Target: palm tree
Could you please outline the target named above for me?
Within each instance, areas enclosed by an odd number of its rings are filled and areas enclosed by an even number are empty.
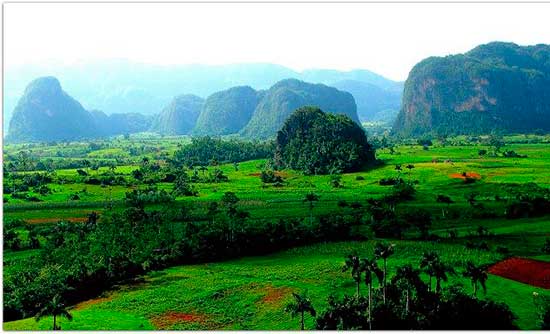
[[[422,283],[419,275],[419,271],[415,269],[414,270],[410,264],[397,268],[396,274],[393,279],[395,283],[401,286],[405,291],[405,314],[409,313],[410,306],[411,294],[413,288],[418,289]]]
[[[296,316],[296,315],[300,314],[301,318],[301,330],[304,330],[304,315],[307,311],[310,315],[314,317],[316,316],[316,312],[310,300],[305,293],[301,295],[296,293],[292,293],[294,297],[294,302],[289,303],[285,308],[285,312],[291,313],[292,317]]]
[[[59,326],[57,326],[56,321],[57,317],[64,317],[70,321],[73,319],[72,315],[65,309],[65,305],[62,303],[60,294],[56,294],[51,301],[47,302],[41,310],[36,314],[35,319],[38,323],[42,318],[49,316],[53,316],[53,330],[59,330],[62,328]]]
[[[432,283],[432,279],[435,274],[435,268],[436,264],[440,261],[439,256],[437,253],[433,252],[429,251],[431,252],[424,252],[421,260],[420,267],[422,269],[429,275],[429,286],[428,290],[431,291]]]
[[[434,265],[432,269],[433,271],[433,276],[435,277],[436,281],[435,293],[438,294],[441,290],[441,281],[443,281],[447,282],[448,278],[447,274],[455,275],[456,273],[453,267],[450,266],[443,263],[442,261],[438,260]]]
[[[360,293],[360,289],[361,277],[363,269],[360,257],[356,254],[350,254],[346,259],[343,267],[341,272],[351,271],[351,275],[356,284],[356,295],[358,299]]]
[[[319,196],[316,194],[312,192],[311,192],[307,194],[306,195],[303,201],[309,203],[310,219],[310,223],[312,223],[313,219],[312,213],[315,201],[319,201]]]
[[[384,304],[386,301],[386,294],[387,272],[387,260],[394,252],[394,244],[389,244],[378,242],[375,246],[374,252],[377,259],[383,259],[384,266],[383,267],[383,298]]]
[[[368,287],[368,313],[369,329],[372,329],[372,287],[373,281],[372,274],[376,274],[375,275],[379,283],[382,282],[384,276],[382,271],[379,267],[375,259],[362,259],[362,268],[365,274],[365,278],[364,282]]]
[[[409,163],[406,167],[409,171],[409,182],[411,178],[411,175],[412,169],[416,168],[415,167],[414,165],[410,164]]]
[[[398,173],[398,180],[400,180],[401,179],[400,174],[401,176],[402,166],[399,164],[398,163],[395,167],[395,169]]]
[[[451,204],[455,202],[448,196],[444,195],[437,195],[437,199],[435,200],[439,203],[442,203],[447,204],[447,208],[445,210],[443,207],[442,212],[442,217],[445,218],[446,211],[448,211]]]
[[[463,276],[470,279],[472,284],[474,298],[477,294],[477,290],[478,284],[482,286],[485,293],[486,291],[486,282],[488,278],[488,275],[486,270],[486,266],[483,265],[477,266],[472,262],[468,261],[466,265],[466,269],[463,273]]]

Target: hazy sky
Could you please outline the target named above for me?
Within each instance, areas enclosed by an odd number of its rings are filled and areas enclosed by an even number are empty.
[[[550,44],[550,4],[464,4],[266,4],[188,4],[119,4],[76,4],[23,4],[12,3],[4,5],[4,59],[7,70],[14,65],[53,62],[65,64],[115,58],[122,58],[137,62],[160,64],[186,64],[190,63],[217,64],[252,62],[266,62],[280,64],[299,70],[306,68],[332,68],[344,70],[362,68],[371,70],[396,80],[404,80],[414,64],[428,56],[466,52],[476,45],[496,40],[509,41],[524,45],[542,43]]]

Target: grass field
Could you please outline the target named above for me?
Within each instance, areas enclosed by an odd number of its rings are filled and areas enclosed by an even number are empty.
[[[314,216],[346,209],[337,207],[338,200],[365,204],[367,198],[379,198],[390,192],[392,187],[378,185],[378,180],[398,175],[394,165],[414,164],[415,169],[401,171],[403,179],[418,180],[416,199],[399,205],[397,211],[415,207],[429,210],[434,218],[431,232],[444,237],[451,228],[458,232],[458,238],[437,243],[411,240],[396,240],[396,254],[389,259],[390,271],[397,266],[408,263],[417,265],[423,250],[435,250],[459,272],[467,260],[485,264],[494,263],[505,257],[495,251],[498,246],[509,248],[511,255],[550,260],[550,256],[541,254],[540,248],[550,233],[550,217],[511,219],[502,218],[506,201],[514,197],[514,191],[528,191],[527,184],[534,183],[543,188],[550,188],[550,144],[507,144],[506,148],[527,156],[526,158],[480,157],[477,151],[488,148],[480,145],[435,147],[425,150],[420,146],[398,146],[394,155],[383,149],[376,154],[385,164],[367,171],[342,175],[342,187],[333,188],[330,176],[306,176],[294,171],[283,171],[284,187],[262,186],[259,174],[265,164],[264,159],[240,163],[237,171],[231,163],[220,167],[229,178],[229,182],[194,184],[200,194],[196,197],[178,197],[174,206],[192,201],[199,210],[204,210],[209,201],[218,201],[225,192],[232,191],[240,198],[239,207],[250,212],[252,220],[272,219],[309,216],[309,212],[303,198],[308,192],[315,192],[320,197],[313,210]],[[174,267],[161,271],[149,273],[138,282],[123,284],[102,297],[72,306],[73,321],[60,320],[63,330],[187,329],[298,329],[298,321],[282,311],[294,291],[308,291],[318,312],[325,308],[328,294],[354,293],[354,286],[349,274],[340,272],[344,257],[352,250],[359,250],[361,255],[371,256],[375,240],[361,242],[347,242],[311,245],[265,256],[243,258],[225,262]],[[128,188],[123,186],[104,187],[79,183],[76,169],[56,170],[58,175],[71,179],[76,183],[50,184],[54,193],[44,196],[36,194],[43,202],[31,203],[4,195],[4,221],[19,218],[33,224],[53,223],[60,220],[83,221],[91,211],[106,212],[108,202],[112,202],[115,212],[125,208],[123,199]],[[550,291],[491,275],[487,283],[487,298],[507,303],[518,318],[517,325],[523,329],[535,329],[538,323],[532,295],[534,291],[550,295]],[[161,152],[173,153],[179,143],[174,139],[144,138],[129,144],[122,140],[116,146],[88,152],[78,143],[70,147],[76,158],[108,159],[127,151],[131,145],[159,145]],[[50,329],[50,318],[37,322],[31,318],[3,324],[6,330]],[[36,255],[37,250],[4,251],[4,275],[9,275],[20,259]],[[467,249],[464,243],[477,238],[471,235],[480,225],[488,228],[492,235],[483,239],[490,247],[489,251]],[[477,218],[465,195],[478,192],[477,201],[496,214],[493,218]],[[116,167],[117,173],[131,181],[131,172],[138,167],[140,158],[132,157],[130,163]],[[464,172],[478,173],[482,179],[469,185],[450,175]],[[435,202],[438,194],[448,195],[454,200],[445,219],[441,216],[446,205]],[[451,279],[451,283],[461,283],[469,290],[469,282],[458,276]],[[58,150],[45,148],[41,151],[44,156],[55,155]],[[171,190],[172,183],[159,183],[159,189]],[[68,200],[68,196],[78,192],[80,200]],[[313,320],[307,317],[306,328],[314,328]],[[20,146],[6,148],[9,154],[14,154]],[[96,172],[107,171],[106,166]]]
[[[76,330],[95,329],[100,330],[155,329],[298,329],[298,319],[293,319],[283,310],[286,303],[291,300],[293,291],[308,291],[318,311],[326,307],[326,297],[331,294],[339,295],[354,293],[354,284],[348,273],[341,272],[344,256],[353,250],[370,257],[372,253],[374,241],[321,244],[293,249],[268,256],[244,258],[227,262],[175,267],[149,274],[139,283],[121,286],[118,290],[108,293],[103,297],[76,305],[71,311],[74,317],[72,322],[61,320],[62,328]],[[459,271],[468,259],[480,264],[496,262],[501,256],[492,252],[467,249],[463,246],[414,241],[396,241],[396,253],[387,261],[390,273],[396,266],[408,263],[419,263],[419,254],[426,250],[436,250],[446,262],[453,265]],[[518,317],[517,324],[524,329],[536,329],[537,316],[531,294],[537,292],[550,295],[550,291],[537,288],[491,275],[488,281],[487,295],[481,297],[506,302]],[[46,329],[51,325],[51,321],[46,319],[38,323],[31,318],[3,324],[6,330],[16,329],[21,330]],[[457,275],[450,282],[460,282],[469,290],[469,282]],[[307,323],[308,328],[314,328],[313,320],[309,319]]]

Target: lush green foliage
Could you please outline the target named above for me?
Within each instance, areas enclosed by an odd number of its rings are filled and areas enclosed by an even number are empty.
[[[343,115],[336,115],[325,113],[318,108],[310,107],[304,107],[296,110],[285,122],[282,128],[278,131],[276,140],[275,163],[279,168],[284,168],[300,170],[307,174],[329,174],[357,171],[369,164],[374,164],[374,151],[370,145],[362,128],[348,117]]]
[[[327,112],[346,115],[359,124],[359,120],[357,114],[355,101],[350,93],[340,91],[334,88],[319,84],[312,84],[293,79],[288,79],[277,83],[264,93],[250,121],[241,132],[241,135],[250,138],[258,138],[262,139],[274,137],[287,118],[297,109],[304,106],[316,106]]]
[[[174,98],[169,105],[164,108],[154,119],[151,126],[151,131],[167,135],[177,135],[188,134],[194,127],[204,104],[204,100],[198,96],[192,95],[181,95]]]
[[[550,94],[547,88],[550,83],[550,66],[548,60],[550,53],[550,46],[541,44],[533,46],[522,47],[511,43],[495,42],[479,46],[465,54],[442,57],[432,57],[424,60],[413,68],[405,84],[402,109],[392,131],[404,136],[417,135],[428,133],[451,135],[489,133],[493,131],[503,131],[509,133],[527,133],[539,130],[550,131],[549,105]]]

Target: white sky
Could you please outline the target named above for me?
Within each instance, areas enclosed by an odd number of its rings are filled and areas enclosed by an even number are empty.
[[[6,69],[14,65],[59,62],[64,64],[118,58],[139,62],[159,64],[186,64],[190,63],[217,64],[252,62],[266,62],[280,64],[298,70],[306,68],[331,68],[343,70],[358,68],[368,69],[395,80],[404,80],[414,64],[428,56],[465,52],[477,45],[495,40],[510,41],[523,45],[542,43],[550,44],[550,4],[484,4],[478,3],[446,4],[374,4],[278,3],[219,4],[166,3],[162,4],[80,3],[4,3],[4,52]]]

